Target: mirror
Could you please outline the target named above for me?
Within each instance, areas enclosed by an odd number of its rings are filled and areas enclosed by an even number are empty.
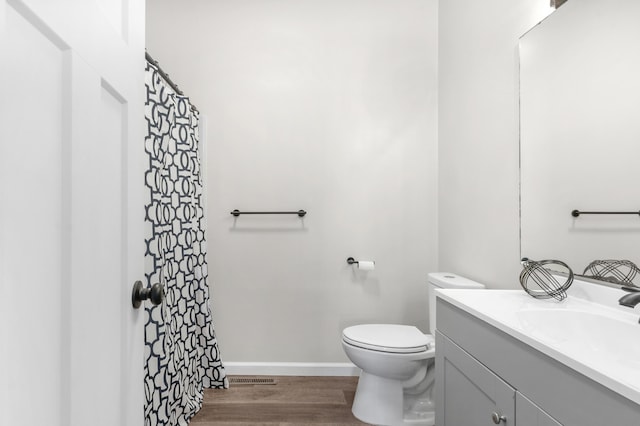
[[[640,266],[640,135],[640,0],[570,0],[520,39],[520,68],[521,256],[536,260],[558,259],[568,264],[576,274],[581,274],[590,262],[599,259],[627,259]],[[585,212],[635,212],[635,214],[581,214],[577,217],[572,216],[573,209]]]

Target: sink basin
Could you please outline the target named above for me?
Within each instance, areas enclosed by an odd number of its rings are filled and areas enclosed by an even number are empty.
[[[542,341],[567,352],[581,357],[588,356],[596,362],[595,358],[602,362],[611,362],[619,365],[624,364],[625,368],[640,369],[640,324],[631,321],[627,318],[617,318],[614,313],[607,314],[571,309],[528,309],[515,312],[523,331],[531,337]]]
[[[610,389],[640,404],[640,323],[640,305],[635,309],[620,306],[617,300],[625,294],[622,290],[575,280],[568,292],[568,298],[562,301],[534,299],[521,290],[469,290],[457,289],[437,290],[437,296],[458,307],[561,363],[577,371]]]

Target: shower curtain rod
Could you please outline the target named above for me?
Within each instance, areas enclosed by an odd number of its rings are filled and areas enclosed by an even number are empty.
[[[160,75],[170,86],[175,92],[181,96],[185,96],[183,91],[179,89],[177,84],[172,81],[167,73],[162,69],[157,61],[145,50],[145,57],[147,61],[157,68]],[[192,111],[199,112],[197,108],[189,101]]]

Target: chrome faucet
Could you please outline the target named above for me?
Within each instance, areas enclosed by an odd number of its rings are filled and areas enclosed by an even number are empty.
[[[628,307],[633,308],[640,303],[640,287],[634,287],[624,286],[620,288],[630,293],[623,296],[619,299],[619,304]]]

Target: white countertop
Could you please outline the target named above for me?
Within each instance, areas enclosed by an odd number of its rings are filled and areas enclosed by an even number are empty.
[[[639,404],[640,400],[640,305],[634,309],[618,306],[618,299],[626,293],[621,290],[576,280],[568,291],[568,298],[562,301],[534,299],[522,290],[483,290],[445,289],[435,291],[438,297],[471,314],[614,391]]]

